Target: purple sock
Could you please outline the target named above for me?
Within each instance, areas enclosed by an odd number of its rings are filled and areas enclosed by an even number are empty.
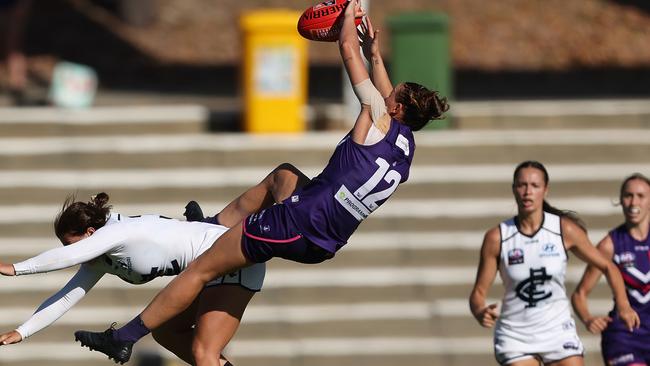
[[[113,339],[119,341],[133,342],[134,343],[143,337],[150,333],[150,330],[146,327],[141,319],[140,315],[139,315],[133,319],[125,325],[113,332]]]
[[[201,221],[203,222],[217,225],[221,225],[218,219],[218,214],[215,215],[211,217],[206,217],[206,218]]]

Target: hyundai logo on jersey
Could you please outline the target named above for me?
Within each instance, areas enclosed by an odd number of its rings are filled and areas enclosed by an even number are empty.
[[[542,246],[542,252],[540,253],[540,257],[552,257],[559,256],[560,254],[556,249],[556,245],[553,243],[547,243]]]

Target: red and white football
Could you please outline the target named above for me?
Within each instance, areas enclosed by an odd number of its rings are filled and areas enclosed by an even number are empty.
[[[332,42],[338,40],[340,31],[342,25],[344,10],[348,4],[348,0],[329,0],[306,9],[302,14],[297,25],[297,29],[301,36],[307,39],[315,41]],[[354,20],[358,26],[361,22],[361,17]]]

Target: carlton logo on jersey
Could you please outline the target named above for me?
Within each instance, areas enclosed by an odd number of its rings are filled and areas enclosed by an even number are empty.
[[[553,293],[550,291],[546,292],[542,289],[540,289],[546,282],[552,279],[552,276],[548,275],[544,266],[540,268],[536,269],[531,268],[529,278],[519,283],[515,290],[518,298],[527,303],[526,308],[535,307],[539,301],[541,301],[551,297]]]

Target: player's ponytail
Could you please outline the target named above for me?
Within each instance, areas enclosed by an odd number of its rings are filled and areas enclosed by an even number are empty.
[[[561,217],[565,217],[571,220],[577,225],[586,233],[587,231],[586,225],[582,219],[578,215],[575,211],[567,210],[563,210],[550,205],[544,198],[542,207],[543,211],[560,216]],[[521,169],[528,168],[533,168],[538,170],[542,172],[545,184],[548,186],[549,182],[549,176],[547,171],[544,165],[537,161],[532,160],[528,160],[521,163],[517,166],[514,172],[513,177],[513,187],[519,173]]]
[[[66,234],[80,235],[85,233],[88,228],[98,229],[104,226],[110,213],[111,206],[107,204],[109,200],[108,194],[101,192],[91,198],[90,202],[84,202],[76,201],[75,195],[71,195],[67,197],[63,205],[54,222],[54,229],[56,235],[61,241]]]
[[[396,102],[401,103],[404,107],[404,116],[402,122],[410,127],[412,131],[417,131],[421,129],[431,120],[443,119],[445,112],[449,110],[449,106],[446,97],[441,97],[437,91],[430,90],[419,84],[411,82],[404,82],[396,97]]]

